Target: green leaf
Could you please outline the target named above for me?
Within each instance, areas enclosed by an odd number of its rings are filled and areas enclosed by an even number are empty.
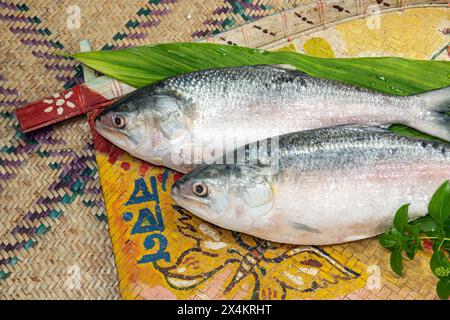
[[[432,232],[436,230],[438,226],[438,225],[434,219],[429,215],[427,215],[418,219],[413,222],[414,225],[419,225],[420,227],[420,231],[425,232]]]
[[[410,233],[414,238],[414,239],[418,239],[420,232],[422,227],[420,223],[416,224],[407,224],[405,230]]]
[[[437,224],[443,225],[445,220],[447,220],[450,216],[450,184],[448,180],[440,186],[433,196],[429,204],[428,210],[431,217],[436,220]]]
[[[445,250],[450,251],[450,240],[449,242],[448,240],[444,242],[441,247],[444,249],[447,249]]]
[[[391,126],[390,125],[389,130],[390,130],[398,135],[416,138],[425,139],[437,142],[442,143],[448,144],[449,142],[446,141],[435,137],[432,137],[423,133],[412,128],[407,127],[403,125],[397,124],[395,124]]]
[[[450,277],[445,278],[439,279],[439,280],[436,287],[436,291],[438,295],[441,299],[446,300],[449,298],[450,294]]]
[[[289,64],[313,76],[341,81],[392,94],[407,95],[435,89],[450,85],[450,62],[415,60],[392,57],[348,58],[322,58],[309,56],[293,52],[273,52],[236,46],[221,45],[208,43],[167,43],[110,51],[99,51],[78,53],[71,56],[90,67],[112,77],[136,87],[141,87],[161,79],[183,73],[210,68],[263,64]]]
[[[417,251],[415,248],[409,248],[405,249],[405,252],[407,256],[410,260],[413,260]]]
[[[402,276],[403,274],[403,260],[402,255],[400,250],[396,250],[392,252],[390,258],[390,264],[392,269],[397,275]]]
[[[409,204],[406,204],[399,208],[396,213],[394,219],[394,227],[401,232],[403,232],[408,222],[408,214]]]
[[[379,239],[379,241],[380,245],[386,248],[392,248],[396,245],[398,241],[396,237],[395,237],[390,234],[384,233],[386,234],[381,235]]]
[[[444,229],[450,236],[450,218],[445,221],[444,222]]]
[[[411,260],[413,260],[417,251],[413,249],[409,249],[409,248],[405,250],[406,256]]]
[[[404,236],[394,227],[392,227],[392,228],[388,230],[383,234],[380,236],[379,241],[380,245],[391,250],[399,249],[403,249],[404,245],[403,244]]]
[[[413,260],[417,251],[422,250],[421,242],[419,238],[418,237],[414,237],[416,238],[410,239],[407,243],[406,247],[404,250],[407,256],[410,260]]]
[[[447,257],[446,258],[445,254],[438,250],[433,252],[433,254],[430,261],[430,267],[432,271],[437,277],[442,277],[447,275],[442,275],[442,269],[439,268],[441,268],[445,269],[449,267],[450,267],[450,264]]]

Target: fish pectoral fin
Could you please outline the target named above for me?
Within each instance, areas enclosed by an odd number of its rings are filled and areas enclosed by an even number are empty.
[[[291,221],[290,220],[291,225],[296,229],[308,232],[315,233],[322,233],[319,230],[305,224],[295,222]]]
[[[261,217],[267,215],[267,214],[273,207],[273,203],[274,202],[270,201],[266,203],[258,206],[256,207],[247,207],[247,212],[253,217]]]

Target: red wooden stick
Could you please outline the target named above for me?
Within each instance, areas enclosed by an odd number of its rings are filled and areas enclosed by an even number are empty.
[[[102,76],[82,84],[76,86],[69,90],[64,91],[16,109],[16,114],[22,132],[27,132],[74,117],[105,106],[111,103],[111,101],[120,97],[136,89],[135,88],[106,76]]]

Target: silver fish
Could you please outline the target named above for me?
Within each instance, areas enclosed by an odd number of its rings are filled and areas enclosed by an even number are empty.
[[[220,155],[251,142],[292,132],[346,124],[380,124],[401,123],[446,140],[450,140],[449,116],[444,113],[450,109],[450,87],[408,97],[393,96],[329,80],[314,78],[289,66],[260,65],[199,71],[170,78],[137,90],[115,103],[96,119],[95,126],[100,134],[132,155],[157,165],[163,165],[182,172],[187,172],[196,164],[210,161]]]
[[[396,209],[410,202],[410,219],[415,219],[427,213],[427,205],[435,190],[446,180],[450,178],[450,145],[400,136],[380,127],[365,127],[341,126],[287,134],[279,138],[277,158],[278,170],[268,170],[269,164],[264,156],[260,157],[256,151],[260,148],[252,144],[239,150],[245,155],[243,164],[219,164],[201,165],[175,183],[172,190],[172,198],[181,206],[203,219],[219,226],[276,242],[309,245],[334,244],[367,238],[384,232],[392,224]],[[255,155],[264,160],[255,161]]]

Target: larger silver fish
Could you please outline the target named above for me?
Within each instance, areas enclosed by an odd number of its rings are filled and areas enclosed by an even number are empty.
[[[98,132],[113,143],[137,157],[152,163],[169,167],[185,173],[192,168],[193,162],[202,163],[249,142],[298,131],[351,123],[370,124],[401,123],[450,141],[449,118],[444,112],[449,109],[450,87],[422,94],[406,97],[391,96],[329,80],[315,78],[286,66],[264,66],[260,65],[200,71],[167,79],[135,91],[114,104],[98,117],[95,123]]]
[[[199,166],[174,184],[171,197],[181,206],[203,219],[219,226],[276,242],[311,245],[335,244],[374,236],[383,232],[392,224],[395,211],[404,204],[410,203],[410,220],[427,213],[427,205],[435,190],[446,180],[450,178],[450,146],[396,135],[382,128],[336,127],[288,134],[279,138],[279,152],[276,156],[277,170],[270,170],[266,157],[258,156],[265,161],[237,164],[215,164]],[[258,149],[255,145],[246,151],[245,161],[254,160]],[[268,148],[273,154],[275,149]]]

